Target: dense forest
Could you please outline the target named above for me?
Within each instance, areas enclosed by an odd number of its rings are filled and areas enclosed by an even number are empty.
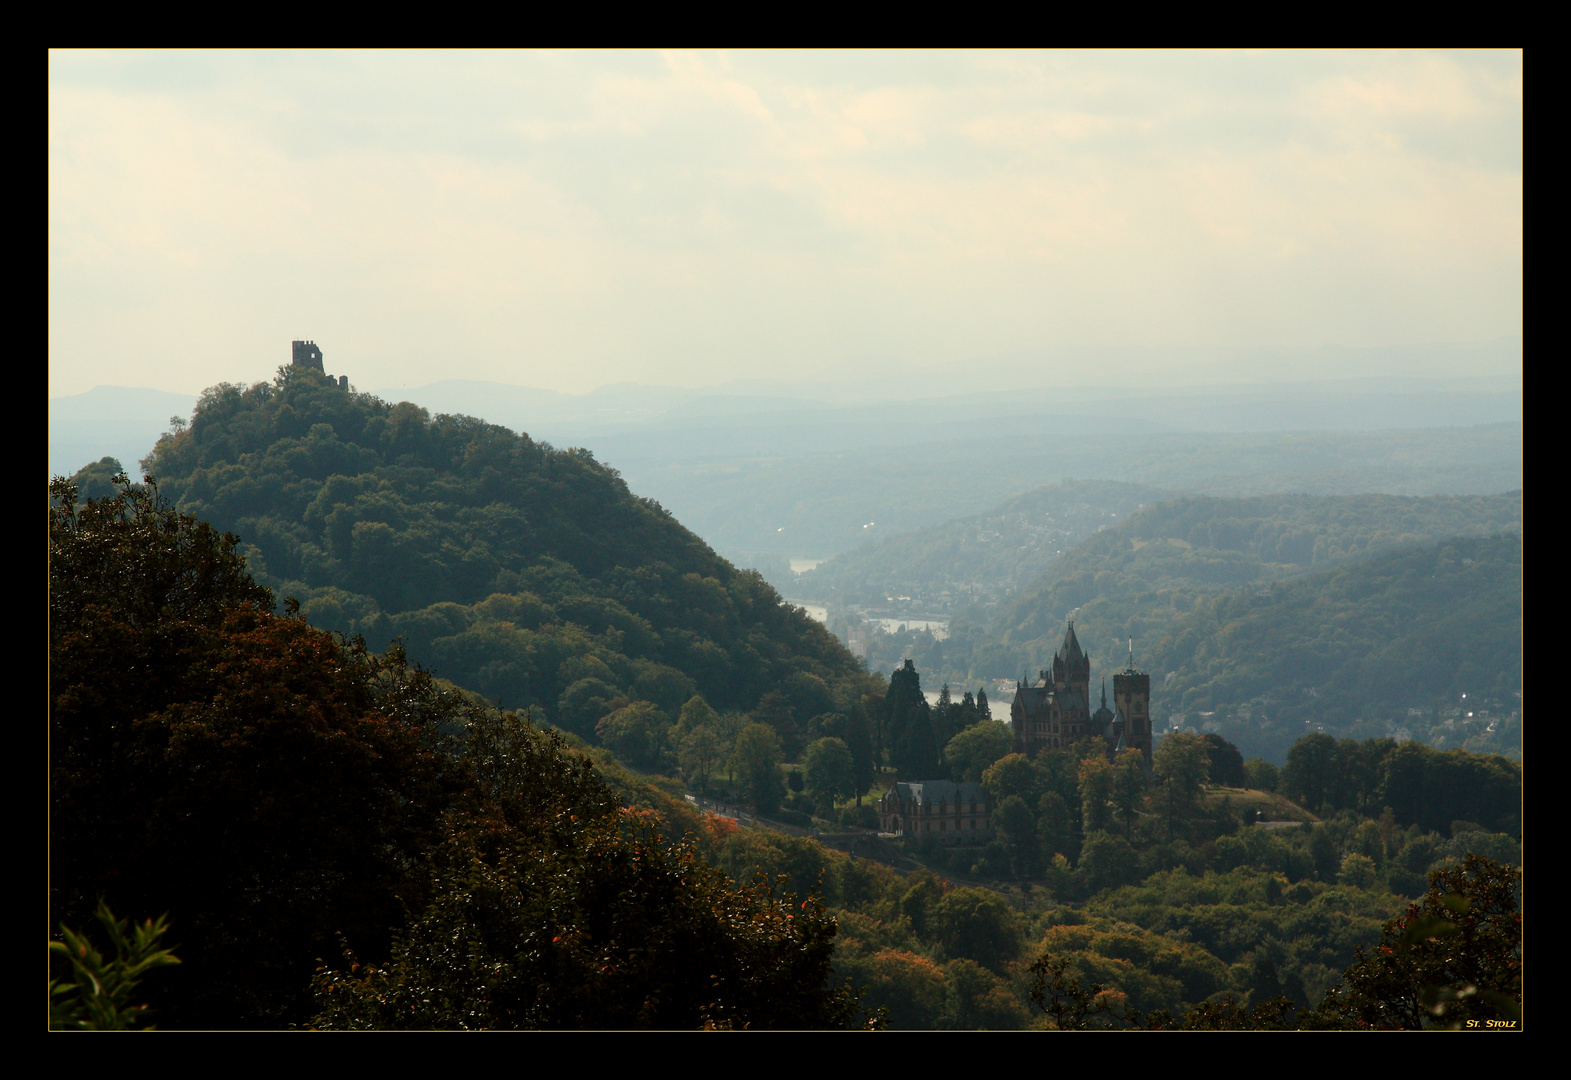
[[[1399,548],[1461,536],[1486,536],[1522,529],[1522,493],[1495,496],[1291,496],[1242,499],[1181,498],[1150,506],[1074,551],[1016,597],[999,619],[1012,638],[1035,638],[1059,632],[1062,614],[1096,600],[1148,592],[1154,589],[1234,589],[1286,579]]]
[[[655,503],[632,494],[616,472],[581,450],[558,450],[497,426],[343,391],[308,369],[288,368],[272,384],[218,386],[204,393],[188,425],[163,437],[143,466],[179,509],[241,536],[251,573],[282,597],[294,596],[312,624],[363,637],[377,649],[400,637],[411,659],[488,698],[597,742],[596,724],[616,707],[648,701],[671,721],[696,693],[717,709],[751,709],[770,691],[785,693],[794,723],[850,706],[872,689],[854,660],[821,626],[787,604],[755,573],[736,571]]]
[[[837,1027],[859,1023],[855,996],[830,984],[834,923],[815,905],[776,894],[768,883],[740,887],[695,854],[695,840],[621,800],[586,759],[519,717],[442,687],[406,663],[401,648],[382,656],[306,622],[295,609],[276,616],[271,592],[247,575],[234,537],[161,504],[152,490],[123,483],[117,496],[79,504],[74,484],[61,479],[50,485],[51,925],[84,930],[96,913],[122,953],[114,985],[125,986],[126,934],[111,913],[166,915],[181,966],[158,971],[143,991],[165,1026],[468,1027]],[[51,953],[51,995],[60,1023],[78,1027],[107,984],[83,964],[98,948],[84,945]]]
[[[1152,643],[1148,660],[1154,669],[1177,672],[1162,691],[1170,706],[1192,718],[1204,712],[1229,731],[1251,730],[1264,747],[1274,730],[1276,747],[1285,748],[1307,724],[1347,731],[1415,734],[1434,746],[1521,753],[1522,541],[1518,535],[1465,538],[1388,554],[1302,579],[1275,585],[1267,596],[1220,596],[1198,602]]]

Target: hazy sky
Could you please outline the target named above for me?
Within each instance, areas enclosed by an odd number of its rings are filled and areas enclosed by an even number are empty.
[[[52,52],[49,61],[49,344],[51,397],[107,384],[194,393],[215,382],[265,380],[288,356],[291,338],[311,338],[361,388],[412,386],[460,376],[579,392],[619,380],[701,387],[731,380],[872,376],[1005,354],[1129,348],[1203,350],[1387,347],[1485,341],[1522,333],[1522,58],[1520,53],[90,53]]]

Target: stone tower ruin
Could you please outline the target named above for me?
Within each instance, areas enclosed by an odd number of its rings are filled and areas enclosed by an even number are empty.
[[[310,367],[320,372],[324,371],[323,360],[323,355],[320,349],[315,346],[314,342],[308,341],[294,340],[292,344],[292,364],[300,366]]]
[[[325,374],[322,351],[311,341],[294,340],[292,344],[292,365],[310,368]],[[347,375],[339,375],[336,381],[339,388],[347,391],[349,387]],[[331,380],[333,376],[327,376]]]

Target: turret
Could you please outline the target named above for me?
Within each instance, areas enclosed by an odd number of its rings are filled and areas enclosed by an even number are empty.
[[[1146,771],[1149,775],[1152,763],[1152,736],[1150,712],[1150,680],[1148,675],[1133,668],[1131,644],[1131,663],[1126,670],[1114,674],[1114,703],[1116,711],[1124,720],[1122,733],[1125,746],[1142,752]]]

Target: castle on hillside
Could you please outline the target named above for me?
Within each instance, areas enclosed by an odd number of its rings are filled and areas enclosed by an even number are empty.
[[[1149,775],[1152,763],[1152,738],[1149,676],[1133,667],[1132,642],[1129,667],[1114,674],[1114,708],[1108,708],[1105,678],[1102,687],[1100,707],[1093,712],[1089,707],[1090,661],[1078,642],[1071,618],[1061,647],[1055,652],[1051,667],[1040,671],[1037,681],[1017,683],[1010,716],[1016,751],[1032,756],[1045,747],[1061,747],[1086,738],[1102,738],[1111,755],[1124,750],[1139,750]]]
[[[311,368],[325,375],[322,351],[311,341],[293,340],[292,345],[292,366]],[[337,381],[338,388],[347,390],[349,385],[347,375],[339,375]]]

